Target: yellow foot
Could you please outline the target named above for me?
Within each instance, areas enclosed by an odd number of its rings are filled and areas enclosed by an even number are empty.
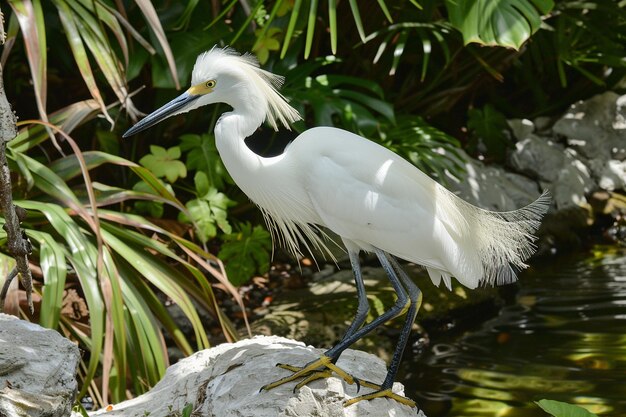
[[[416,407],[416,403],[412,400],[406,397],[393,393],[391,389],[386,389],[382,390],[378,390],[368,394],[359,396],[346,401],[343,404],[345,408],[356,403],[363,400],[370,400],[376,398],[389,398],[394,400],[400,403],[408,406],[412,408]]]
[[[379,389],[380,387],[367,381],[363,381],[356,378],[346,372],[333,363],[332,359],[328,356],[322,355],[319,359],[311,362],[302,367],[283,364],[276,365],[282,368],[293,372],[293,374],[266,385],[261,388],[261,390],[269,390],[281,385],[302,378],[304,379],[295,386],[294,391],[315,380],[330,377],[333,372],[349,384],[351,385],[355,383],[360,387],[362,385],[375,389]]]

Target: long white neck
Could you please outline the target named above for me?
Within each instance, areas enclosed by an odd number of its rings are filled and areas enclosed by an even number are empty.
[[[250,150],[244,141],[248,136],[252,135],[260,125],[262,121],[250,113],[243,113],[237,110],[223,114],[218,121],[215,127],[216,146],[221,158],[230,174],[243,191],[248,193],[248,188],[252,187],[251,179],[255,178],[255,174],[262,174],[262,167],[264,158]]]

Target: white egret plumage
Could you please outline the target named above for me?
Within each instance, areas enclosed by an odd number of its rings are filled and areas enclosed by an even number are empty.
[[[297,252],[301,244],[327,249],[325,240],[320,237],[319,227],[324,226],[340,236],[350,256],[359,298],[357,314],[342,340],[319,359],[301,367],[283,365],[294,374],[263,387],[268,389],[299,378],[305,378],[298,386],[334,371],[349,382],[356,380],[336,366],[335,362],[346,348],[370,331],[408,309],[407,317],[386,378],[381,385],[364,384],[374,388],[374,392],[348,401],[347,405],[363,399],[389,397],[412,406],[413,401],[390,392],[410,330],[421,301],[421,292],[402,270],[395,257],[423,265],[436,286],[442,281],[450,289],[452,277],[471,289],[483,284],[504,284],[516,280],[516,271],[526,267],[525,260],[534,252],[533,235],[549,206],[550,199],[545,193],[526,207],[511,212],[492,212],[475,207],[459,198],[402,158],[382,146],[347,131],[330,127],[316,127],[303,132],[280,155],[267,158],[254,153],[244,142],[265,120],[276,130],[301,118],[278,91],[283,78],[261,69],[252,55],[240,55],[229,49],[215,48],[199,56],[193,70],[191,86],[186,92],[146,117],[126,132],[125,137],[143,130],[170,116],[213,103],[227,103],[233,110],[223,114],[215,125],[216,146],[225,166],[236,183],[262,211],[274,236],[293,252]],[[377,254],[398,296],[396,304],[381,316],[364,325],[368,310],[368,304],[361,275],[358,255],[361,250]]]

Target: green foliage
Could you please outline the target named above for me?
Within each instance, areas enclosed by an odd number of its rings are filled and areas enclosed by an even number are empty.
[[[26,155],[10,150],[10,160],[19,164],[23,176],[27,172],[33,182],[33,189],[15,202],[30,214],[23,226],[34,247],[32,260],[42,266],[44,284],[42,288],[43,300],[39,310],[40,323],[46,327],[63,329],[64,333],[89,348],[90,353],[85,359],[81,396],[85,394],[102,363],[108,363],[117,378],[103,381],[113,399],[118,401],[126,396],[126,380],[133,381],[134,392],[143,392],[147,387],[138,381],[155,384],[164,373],[167,362],[167,352],[163,349],[161,324],[183,351],[189,354],[194,350],[157,297],[154,288],[158,288],[179,305],[193,326],[197,348],[208,347],[208,339],[190,296],[210,311],[215,312],[212,292],[198,266],[184,260],[165,244],[150,238],[140,232],[156,233],[176,246],[205,254],[191,243],[160,228],[142,217],[102,209],[110,197],[115,201],[133,197],[132,193],[127,196],[105,194],[99,202],[99,210],[88,211],[76,194],[82,192],[79,181],[76,190],[65,184],[76,175],[88,175],[83,169],[74,170],[72,166],[86,165],[80,161],[90,160],[92,170],[104,164],[134,166],[131,162],[115,156],[99,153],[97,159],[76,154],[48,167]],[[82,299],[88,311],[89,333],[84,331],[83,316],[67,316],[60,312],[68,294],[65,290],[70,281],[72,287],[80,290],[73,302],[79,305]],[[165,259],[180,263],[184,268],[173,268]],[[72,207],[73,215],[68,213],[62,206]],[[124,377],[130,369],[135,378]],[[107,344],[114,354],[107,353]],[[7,239],[3,231],[0,240]],[[104,320],[108,315],[113,321]]]
[[[218,189],[223,189],[227,183],[233,182],[225,168],[216,148],[214,136],[211,134],[204,134],[200,135],[192,134],[185,134],[180,137],[180,149],[187,153],[185,166],[190,170],[194,170],[205,173],[208,177],[208,181],[210,185]]]
[[[546,412],[550,414],[555,417],[597,417],[597,415],[579,406],[562,402],[552,400],[542,399],[536,403]]]
[[[240,231],[223,236],[224,242],[218,254],[219,258],[224,261],[227,274],[230,281],[235,285],[240,285],[248,281],[257,272],[263,274],[269,270],[270,253],[272,244],[269,232],[260,226],[253,226],[247,222],[239,225]]]
[[[445,171],[457,176],[463,171],[462,158],[458,152],[460,144],[458,140],[428,124],[421,118],[404,115],[397,118],[396,124],[382,124],[379,134],[379,142],[386,147],[402,156],[406,159],[425,172],[431,173],[440,182],[446,182]]]
[[[328,58],[317,60],[309,64],[297,67],[288,72],[286,76],[288,80],[284,90],[291,98],[294,106],[303,113],[306,105],[312,110],[313,124],[319,126],[337,126],[365,134],[375,131],[381,117],[389,121],[393,121],[395,116],[392,104],[384,100],[383,90],[378,84],[361,78],[326,73],[321,75],[313,76],[313,72],[336,61]]]
[[[191,403],[187,403],[184,407],[181,414],[181,417],[191,417],[193,412],[193,404]]]
[[[140,214],[146,214],[154,218],[161,218],[164,213],[164,203],[154,198],[145,198],[147,199],[135,201],[134,205],[135,211]],[[133,190],[145,195],[150,194],[154,196],[158,195],[150,185],[144,181],[139,181],[133,186]],[[174,192],[170,185],[161,181],[160,182],[173,196]]]
[[[207,175],[199,170],[194,177],[197,198],[191,200],[186,203],[187,213],[183,212],[179,213],[179,220],[183,222],[188,222],[193,223],[198,234],[200,241],[204,243],[217,235],[217,228],[227,234],[231,233],[232,229],[227,219],[227,207],[234,205],[234,202],[210,185]]]
[[[150,149],[151,153],[141,158],[139,162],[151,171],[155,176],[160,178],[165,177],[170,183],[174,183],[177,179],[186,177],[187,173],[187,167],[179,159],[181,156],[181,151],[180,147],[173,147],[166,150],[165,148],[151,144]]]
[[[541,22],[541,14],[546,14],[553,8],[554,4],[552,0],[508,0],[496,2],[489,0],[446,0],[446,7],[448,11],[450,22],[462,33],[465,44],[474,42],[486,45],[507,47],[518,49],[539,29]]]
[[[626,75],[625,2],[564,0],[553,5],[551,0],[385,1],[368,2],[327,0],[219,1],[209,7],[196,0],[184,4],[159,0],[134,2],[10,0],[8,41],[3,50],[5,86],[21,117],[37,114],[52,125],[37,124],[21,130],[10,146],[11,167],[16,173],[15,194],[31,215],[24,226],[35,247],[32,262],[40,264],[43,275],[37,288],[44,295],[38,310],[41,324],[60,330],[87,351],[82,369],[82,396],[87,390],[98,401],[123,399],[129,391],[138,395],[157,380],[168,362],[162,343],[165,331],[186,354],[209,343],[190,301],[211,311],[220,321],[227,338],[236,338],[236,332],[215,306],[211,283],[218,280],[239,301],[237,290],[212,266],[217,259],[195,243],[222,245],[219,253],[233,282],[239,284],[269,268],[270,236],[261,226],[245,223],[233,234],[230,225],[251,218],[248,200],[227,216],[227,210],[242,199],[219,158],[212,134],[184,134],[207,131],[207,113],[195,112],[164,129],[163,142],[157,134],[150,136],[150,150],[142,137],[120,142],[119,133],[139,115],[132,100],[141,100],[141,110],[155,109],[189,79],[197,55],[216,44],[256,53],[266,69],[286,76],[285,94],[306,119],[294,125],[298,131],[318,124],[342,127],[381,142],[442,182],[447,172],[461,173],[455,137],[469,127],[468,145],[496,160],[503,157],[507,141],[502,135],[505,117],[554,114],[574,101],[615,86]],[[180,305],[192,324],[193,334],[184,336],[160,301],[164,295]],[[74,318],[61,310],[72,289],[87,307],[88,317]],[[72,140],[49,140],[53,128],[68,134],[79,127],[83,153]],[[176,219],[194,225],[193,241],[178,234],[190,229]],[[170,147],[169,137],[181,137],[178,146]],[[147,90],[133,97],[133,90],[145,85]],[[144,216],[162,219],[156,225]],[[506,48],[480,47],[469,42]],[[135,164],[140,155],[143,167]]]
[[[470,147],[476,152],[487,152],[489,156],[498,161],[503,161],[505,157],[506,151],[509,141],[504,132],[509,128],[506,119],[503,114],[497,111],[491,104],[487,104],[481,109],[470,109],[468,113],[468,127],[471,137]]]

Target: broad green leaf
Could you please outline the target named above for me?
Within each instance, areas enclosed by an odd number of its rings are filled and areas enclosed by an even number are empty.
[[[81,205],[80,202],[74,193],[61,178],[48,167],[24,154],[16,154],[16,159],[21,161],[32,175],[34,180],[34,185],[42,191],[62,202],[67,206],[79,210]]]
[[[129,58],[129,51],[126,39],[126,35],[122,29],[119,19],[120,15],[112,8],[100,1],[86,0],[79,0],[81,4],[109,28],[115,37],[124,57],[125,64],[128,64]]]
[[[141,246],[151,249],[163,255],[171,258],[176,262],[185,265],[187,269],[194,277],[198,285],[202,290],[198,291],[197,287],[190,287],[192,281],[188,280],[181,282],[187,293],[194,297],[196,301],[208,310],[213,312],[218,318],[228,340],[238,340],[238,334],[234,326],[218,307],[212,288],[205,276],[194,266],[174,253],[166,246],[153,239],[145,240],[147,236],[136,237],[136,232],[129,231],[125,228],[113,227],[107,223],[102,223],[112,232],[126,240],[131,239]],[[98,212],[100,217],[116,224],[144,230],[148,232],[160,234],[172,240],[192,259],[206,271],[207,271],[221,283],[243,309],[243,302],[241,296],[228,280],[213,266],[220,263],[219,259],[194,243],[156,225],[148,222],[143,217],[132,214],[100,209]]]
[[[554,5],[553,0],[504,0],[500,1],[484,0],[445,0],[450,22],[462,33],[465,45],[473,42],[493,46],[502,46],[517,49],[534,33],[539,29],[541,22],[540,12],[544,14],[548,13]]]
[[[159,316],[159,320],[168,331],[172,325],[178,330],[173,333],[175,341],[176,335],[181,333],[174,323],[163,305],[154,293],[152,288],[136,276],[127,265],[122,264],[119,269],[123,278],[121,283],[126,307],[125,320],[128,324],[128,363],[131,375],[140,375],[144,378],[131,378],[136,392],[141,393],[147,391],[146,382],[152,385],[159,381],[168,365],[167,353],[160,327],[154,315]]]
[[[552,400],[542,399],[536,403],[546,412],[550,414],[555,417],[598,417],[597,415],[579,406],[562,402]]]
[[[274,27],[266,31],[259,30],[255,31],[256,41],[251,51],[255,53],[259,61],[262,65],[268,61],[270,52],[273,51],[278,51],[280,48],[280,41],[276,37],[282,34],[282,30]]]
[[[270,234],[263,227],[259,226],[252,227],[249,223],[241,224],[240,231],[224,236],[224,242],[218,256],[224,261],[229,280],[235,285],[241,285],[245,283],[257,273],[264,274],[269,268],[270,255],[272,246]]]
[[[175,182],[178,178],[182,178],[186,177],[187,173],[185,164],[180,161],[181,151],[180,147],[174,147],[167,149],[154,145],[150,146],[151,153],[145,156],[140,159],[140,164],[146,167],[158,177],[164,177],[171,183]]]

